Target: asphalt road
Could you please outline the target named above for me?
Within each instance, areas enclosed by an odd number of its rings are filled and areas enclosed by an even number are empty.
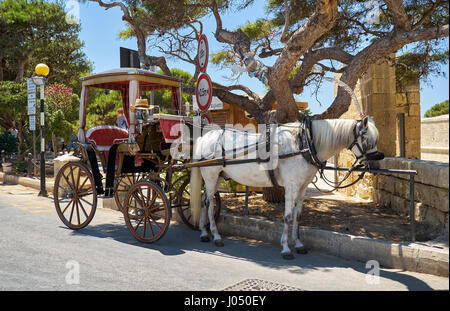
[[[94,219],[88,227],[78,231],[73,231],[65,227],[55,212],[52,199],[38,197],[36,190],[20,186],[0,185],[0,290],[83,290],[194,291],[205,290],[219,291],[234,285],[234,289],[241,288],[236,284],[247,280],[247,286],[259,282],[269,288],[293,288],[305,290],[383,290],[387,291],[449,289],[448,278],[390,269],[381,269],[377,279],[372,266],[366,269],[366,263],[349,261],[313,251],[305,255],[297,255],[293,261],[282,260],[277,246],[228,237],[224,239],[225,247],[219,248],[212,243],[200,243],[199,233],[191,230],[185,226],[173,223],[164,237],[152,245],[143,244],[135,240],[129,232],[120,213],[108,209],[98,208]]]

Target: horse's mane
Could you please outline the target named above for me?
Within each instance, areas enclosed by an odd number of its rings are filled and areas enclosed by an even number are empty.
[[[314,120],[312,123],[313,138],[316,149],[319,153],[324,147],[333,152],[338,151],[349,146],[353,142],[354,138],[353,128],[354,128],[356,120],[348,119],[328,119],[324,120]],[[370,117],[368,124],[368,130],[369,134],[367,137],[369,145],[376,146],[378,136],[378,132],[372,119]]]
[[[316,120],[312,122],[312,128],[314,143],[318,151],[325,146],[333,150],[345,147],[350,145],[354,138],[353,131],[355,124],[355,120],[339,119],[331,119],[327,120]]]

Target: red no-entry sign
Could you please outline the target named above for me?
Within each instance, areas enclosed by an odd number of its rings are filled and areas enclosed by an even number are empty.
[[[207,111],[211,103],[212,99],[212,84],[210,78],[206,73],[202,73],[199,77],[197,81],[196,94],[197,104],[200,110],[203,111]]]
[[[199,68],[199,70],[203,73],[205,73],[208,62],[209,54],[209,49],[207,39],[206,37],[203,33],[200,37],[198,45],[198,49],[197,60]]]

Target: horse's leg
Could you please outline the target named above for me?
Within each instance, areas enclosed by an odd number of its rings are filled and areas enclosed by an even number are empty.
[[[281,254],[284,259],[293,259],[294,257],[288,245],[288,232],[289,226],[292,222],[293,218],[293,213],[297,190],[294,186],[285,187],[285,203],[284,222],[284,226],[283,233],[281,239],[281,243],[282,249]]]
[[[297,197],[294,209],[293,217],[292,238],[295,242],[294,248],[297,253],[302,254],[306,254],[307,250],[305,246],[303,245],[299,239],[298,232],[298,221],[300,217],[302,209],[305,194],[306,192],[307,186],[306,184],[301,186],[300,190]]]
[[[203,242],[209,242],[210,240],[209,234],[208,233],[206,229],[207,217],[208,201],[206,200],[202,197],[202,205],[200,218],[199,223],[199,228],[201,232],[200,239]],[[206,199],[206,193],[204,196],[205,196]]]
[[[223,243],[221,237],[218,232],[214,217],[215,207],[215,195],[217,191],[217,186],[221,169],[216,169],[216,170],[209,168],[208,174],[203,174],[202,170],[202,175],[205,182],[205,193],[207,197],[208,201],[208,216],[210,224],[210,230],[213,236],[214,242],[217,246],[223,246]],[[201,240],[205,239],[204,237],[208,235],[205,226],[206,220],[203,223],[203,229],[201,226],[200,228],[202,232],[201,235]],[[202,219],[207,217],[203,217],[203,215],[206,215],[206,209],[204,213],[202,210]]]

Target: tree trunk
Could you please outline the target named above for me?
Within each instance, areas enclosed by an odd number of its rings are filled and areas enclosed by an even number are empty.
[[[0,81],[3,81],[4,77],[3,72],[3,58],[4,57],[0,56]]]
[[[23,135],[22,137],[23,130],[23,126],[21,125],[20,124],[17,128],[18,148],[17,146],[17,158],[18,160],[22,160],[23,158],[23,154],[22,156],[21,150],[23,143]]]
[[[55,134],[52,131],[52,141],[53,153],[53,157],[56,158],[57,156],[57,151],[58,153],[57,146],[57,142]]]
[[[273,187],[269,188],[263,188],[263,199],[268,202],[275,203],[284,203],[285,199],[285,193],[284,188],[278,188]]]

